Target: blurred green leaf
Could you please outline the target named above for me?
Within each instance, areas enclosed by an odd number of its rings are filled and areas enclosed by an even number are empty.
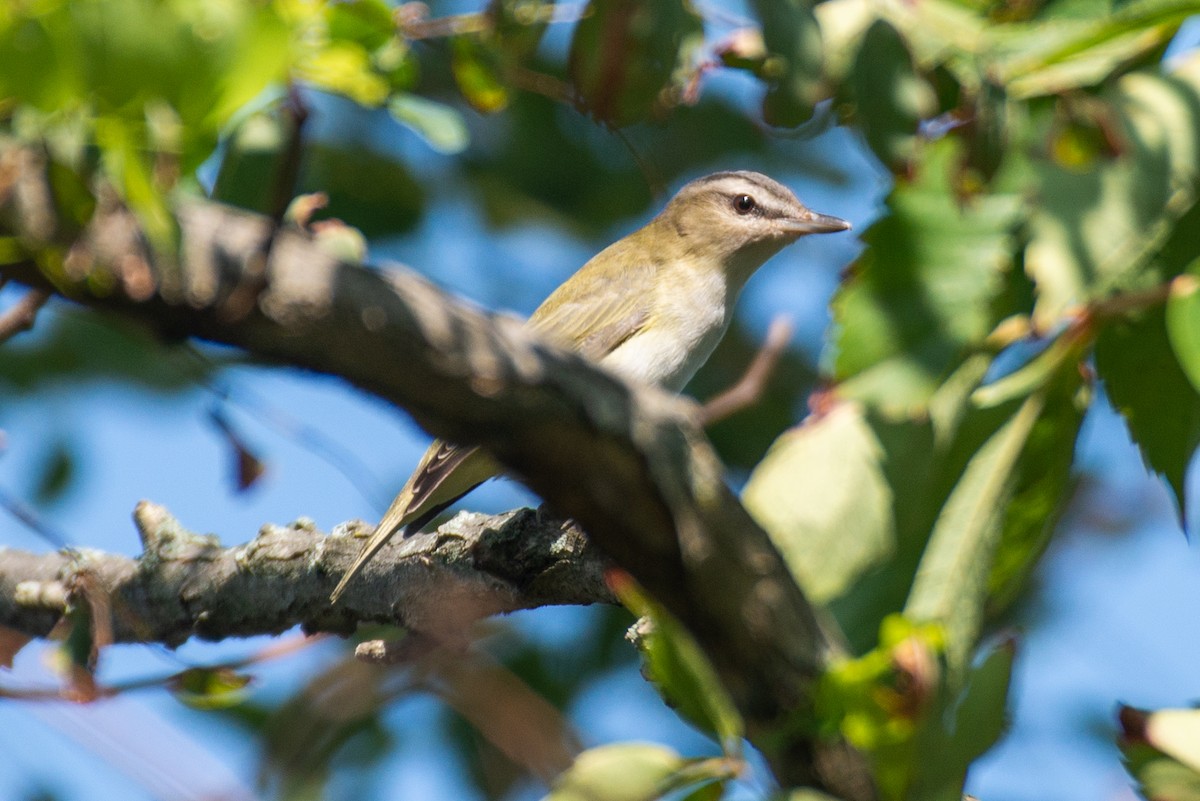
[[[329,37],[334,40],[344,40],[358,43],[369,51],[373,51],[385,45],[396,36],[396,24],[393,19],[393,9],[382,0],[339,0],[324,4]]]
[[[251,677],[227,668],[190,668],[175,675],[170,682],[170,688],[177,700],[194,709],[209,710],[224,708],[238,704],[246,698]]]
[[[813,14],[811,3],[806,0],[753,0],[752,6],[760,22],[763,39],[767,54],[758,74],[768,86],[763,102],[763,118],[769,124],[781,127],[795,127],[808,120],[816,103],[822,96],[822,50],[821,30]]]
[[[451,68],[456,82],[462,95],[474,109],[482,113],[494,113],[506,108],[510,99],[509,90],[505,82],[499,55],[474,35],[463,35],[452,38],[452,55]]]
[[[882,448],[856,403],[842,403],[820,416],[810,416],[804,424],[781,436],[749,478],[742,495],[744,503],[780,549],[797,581],[814,602],[824,603],[843,594],[864,571],[891,556],[894,546],[891,491],[881,471]]]
[[[672,707],[684,718],[705,732],[715,736],[727,754],[736,755],[740,753],[744,723],[712,667],[691,636],[671,615],[655,603],[627,578],[617,584],[615,590],[622,603],[639,617],[637,644],[645,661],[645,673]]]
[[[1200,158],[1200,56],[1194,56],[1167,78],[1142,72],[1127,75],[1097,100],[1060,101],[1048,132],[1052,142],[1072,126],[1090,128],[1104,144],[1097,154],[1074,159],[1061,152],[1056,158],[1034,160],[1040,201],[1032,217],[1025,266],[1037,285],[1036,328],[1051,331],[1070,307],[1143,284],[1146,264],[1160,251],[1174,224],[1196,203]]]
[[[59,500],[70,487],[77,474],[76,466],[77,456],[66,440],[57,440],[48,447],[41,459],[41,464],[37,471],[33,497],[38,504],[47,505]]]
[[[557,779],[544,801],[655,801],[671,788],[671,778],[688,762],[672,749],[652,743],[626,742],[607,745],[587,750],[578,756],[572,766]]]
[[[192,387],[213,369],[212,364],[200,359],[185,346],[166,346],[143,328],[125,320],[59,305],[53,305],[42,311],[35,332],[5,344],[0,350],[0,386],[7,393],[28,393],[88,382],[126,382],[159,392],[176,392]]]
[[[1059,19],[1050,24],[1044,19],[1018,24],[995,26],[989,33],[989,48],[998,61],[994,68],[1013,96],[1023,98],[1058,94],[1069,90],[1097,85],[1117,71],[1142,63],[1153,63],[1184,21],[1197,12],[1193,0],[1133,0],[1112,13],[1094,13]]]
[[[661,0],[652,4],[632,0],[590,0],[575,30],[571,43],[569,69],[573,84],[587,113],[612,125],[623,126],[648,117],[660,102],[660,96],[680,71],[689,65],[693,51],[703,39],[703,22],[686,0]]]
[[[915,70],[904,41],[895,28],[883,20],[877,20],[863,36],[850,80],[860,125],[867,142],[880,160],[893,172],[904,173],[916,156],[919,141],[918,125],[936,111],[936,99],[930,87]]]
[[[1196,391],[1200,392],[1200,281],[1194,273],[1176,278],[1172,283],[1166,309],[1166,325],[1171,346],[1181,367]]]
[[[1200,709],[1166,709],[1147,712],[1123,705],[1120,710],[1120,719],[1123,729],[1120,745],[1128,771],[1137,780],[1142,796],[1155,801],[1200,801]]]
[[[550,0],[489,0],[488,9],[493,21],[493,31],[498,45],[512,62],[520,63],[534,56],[556,7]]]
[[[1185,479],[1187,468],[1200,441],[1200,395],[1188,379],[1175,356],[1167,332],[1165,311],[1162,307],[1148,310],[1138,318],[1114,321],[1104,327],[1096,342],[1096,368],[1112,404],[1123,416],[1131,434],[1149,468],[1163,475],[1173,492],[1181,519],[1186,519]]]
[[[1005,730],[1008,699],[1016,643],[1009,639],[991,650],[969,673],[964,691],[956,696],[950,695],[951,702],[939,704],[931,713],[917,738],[914,781],[904,798],[914,801],[960,801],[970,765],[997,742]]]
[[[395,95],[388,103],[388,110],[395,119],[421,136],[430,147],[441,154],[456,154],[465,149],[469,143],[469,133],[462,115],[453,107],[410,94]]]
[[[1072,465],[1078,436],[1090,398],[1090,392],[1084,390],[1077,362],[1064,364],[1058,374],[1043,386],[1044,405],[1015,470],[1016,479],[1011,499],[1007,506],[1000,540],[996,548],[988,581],[987,617],[994,618],[1017,599],[1047,546],[1072,496]]]
[[[920,563],[904,612],[907,617],[920,621],[936,621],[944,624],[947,634],[947,659],[952,672],[961,674],[966,668],[982,623],[993,559],[1002,529],[1004,511],[1013,489],[1014,473],[1029,436],[1042,410],[1043,398],[1035,394],[1024,401],[1016,412],[971,459],[939,515]]]
[[[914,182],[899,180],[888,200],[889,212],[862,235],[867,247],[833,301],[836,331],[834,373],[841,384],[838,392],[900,414],[922,408],[968,347],[980,344],[994,325],[1012,311],[994,307],[1004,284],[1004,273],[1012,267],[1016,243],[1013,232],[1023,214],[1018,193],[996,191],[960,204],[950,183],[950,172],[961,151],[952,138],[930,143]]]

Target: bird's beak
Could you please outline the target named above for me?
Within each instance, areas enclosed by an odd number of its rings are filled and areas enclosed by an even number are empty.
[[[779,220],[781,232],[788,235],[797,236],[818,233],[826,233],[837,232],[851,229],[852,225],[848,221],[835,217],[818,213],[804,208],[801,212],[792,217]]]

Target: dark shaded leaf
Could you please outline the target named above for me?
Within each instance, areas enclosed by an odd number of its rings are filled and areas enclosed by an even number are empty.
[[[703,35],[703,22],[685,0],[661,0],[652,4],[630,0],[591,0],[574,32],[569,59],[569,69],[573,84],[587,113],[613,125],[622,126],[649,116],[681,66],[687,65],[692,50],[699,45]]]
[[[1196,448],[1200,443],[1200,395],[1182,370],[1168,339],[1164,308],[1155,308],[1147,311],[1136,319],[1114,321],[1103,328],[1096,342],[1096,368],[1112,404],[1121,414],[1148,467],[1164,477],[1172,490],[1181,519],[1186,520],[1185,475]]]

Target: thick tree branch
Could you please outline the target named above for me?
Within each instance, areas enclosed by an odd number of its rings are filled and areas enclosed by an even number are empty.
[[[194,200],[177,207],[183,245],[178,263],[148,252],[133,216],[105,195],[82,237],[63,233],[54,210],[39,199],[54,198],[37,157],[11,147],[0,155],[13,191],[0,187],[0,235],[15,235],[31,254],[60,251],[64,258],[31,258],[0,267],[1,275],[145,321],[172,335],[196,336],[243,347],[257,355],[342,377],[410,411],[430,432],[452,441],[481,444],[560,513],[575,518],[604,553],[629,572],[691,631],[718,671],[758,743],[785,784],[821,784],[851,798],[868,796],[861,762],[830,768],[846,752],[822,747],[803,731],[814,685],[834,648],[774,546],[724,483],[722,466],[699,427],[696,405],[653,388],[629,384],[581,358],[540,341],[513,319],[479,312],[449,298],[409,271],[379,272],[334,260],[299,230],[281,230],[270,249],[263,246],[272,229],[267,219]],[[225,306],[255,256],[270,251],[255,308],[232,317]]]
[[[364,574],[359,586],[334,608],[328,602],[329,593],[360,548],[370,526],[345,524],[332,537],[303,522],[282,526],[268,525],[244,545],[225,548],[213,536],[190,533],[162,507],[144,501],[133,515],[145,550],[138,559],[88,550],[35,554],[10,549],[0,550],[0,625],[34,636],[46,636],[65,612],[65,604],[81,576],[90,577],[93,590],[106,595],[112,612],[112,635],[115,642],[158,642],[176,646],[195,634],[209,639],[281,632],[300,624],[309,632],[351,632],[359,622],[395,623],[438,636],[457,636],[472,621],[491,615],[552,604],[582,604],[613,601],[602,577],[607,563],[583,535],[528,509],[496,516],[462,513],[433,531],[390,544]]]

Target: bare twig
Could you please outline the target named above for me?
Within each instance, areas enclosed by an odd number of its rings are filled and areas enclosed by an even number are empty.
[[[28,291],[12,306],[0,315],[0,343],[5,342],[17,334],[31,329],[35,322],[38,313],[48,300],[51,292],[39,288],[35,288]]]
[[[764,393],[769,379],[792,336],[793,326],[788,315],[778,315],[772,321],[762,345],[738,382],[707,401],[702,408],[701,417],[703,425],[708,426],[725,419],[759,401]]]

